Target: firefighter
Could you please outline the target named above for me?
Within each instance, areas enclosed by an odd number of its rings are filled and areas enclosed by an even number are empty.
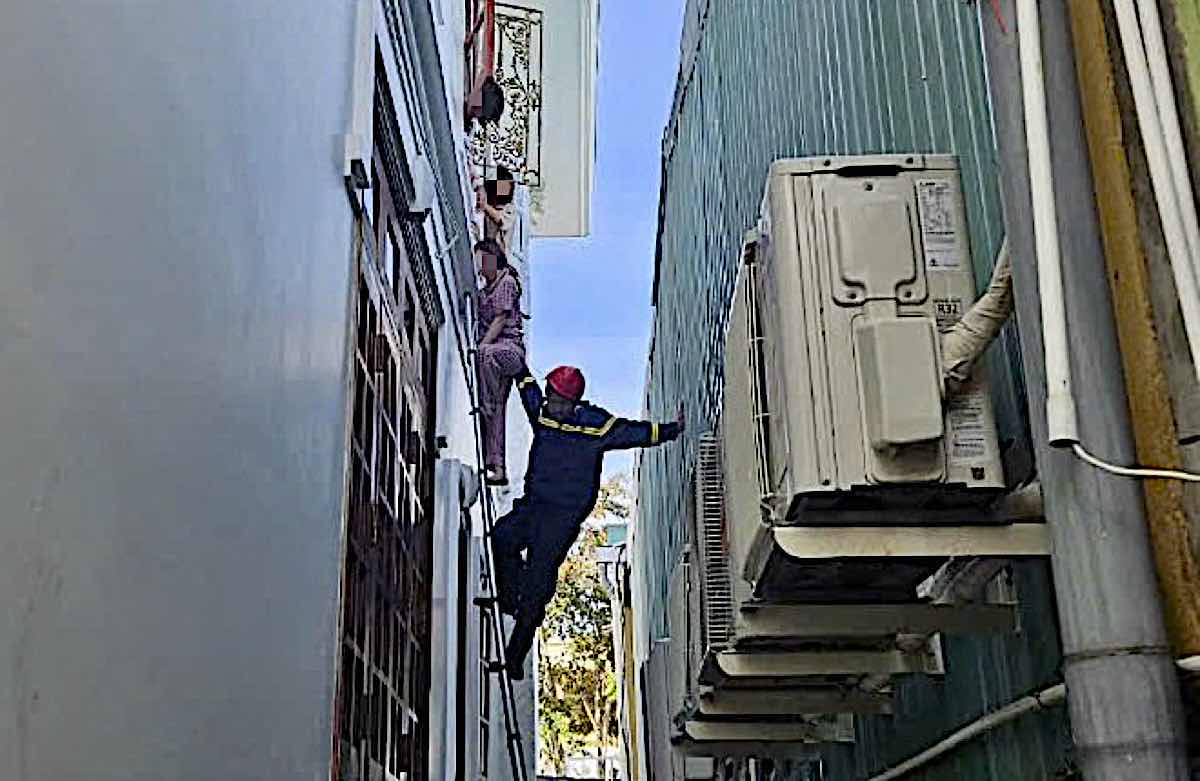
[[[506,646],[507,674],[515,681],[524,678],[524,662],[556,588],[557,574],[598,498],[603,456],[606,451],[656,446],[676,439],[685,428],[685,412],[681,403],[676,421],[663,424],[619,418],[582,400],[586,382],[579,369],[562,365],[548,374],[545,395],[525,366],[516,378],[522,403],[533,428],[533,439],[525,478],[524,495],[514,503],[513,509],[496,523],[491,538],[497,578],[497,596],[501,611],[515,617],[515,625]]]

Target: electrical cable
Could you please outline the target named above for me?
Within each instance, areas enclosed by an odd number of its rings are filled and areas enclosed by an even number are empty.
[[[999,253],[992,282],[986,294],[977,301],[959,323],[943,340],[943,360],[947,367],[947,389],[961,386],[970,375],[973,364],[994,339],[1011,312],[1011,272],[1006,239]],[[1189,482],[1200,482],[1200,475],[1179,470],[1138,467],[1125,467],[1113,464],[1090,453],[1077,441],[1067,440],[1061,444],[1071,446],[1072,452],[1084,462],[1096,468],[1116,475],[1144,479],[1171,479]]]
[[[1188,482],[1200,482],[1200,474],[1193,473],[1177,470],[1140,467],[1126,467],[1112,464],[1090,453],[1079,443],[1075,441],[1072,445],[1072,450],[1076,456],[1086,463],[1100,470],[1116,475],[1144,479],[1155,479],[1178,480]]]

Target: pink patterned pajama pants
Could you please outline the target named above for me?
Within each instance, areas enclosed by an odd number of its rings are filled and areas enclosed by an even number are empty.
[[[485,439],[485,466],[503,470],[505,465],[506,409],[514,378],[525,365],[525,352],[522,342],[502,338],[479,348],[479,394]]]

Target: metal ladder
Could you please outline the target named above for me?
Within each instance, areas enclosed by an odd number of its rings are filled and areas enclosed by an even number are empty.
[[[476,351],[471,342],[465,346],[458,320],[453,315],[449,318],[452,325],[456,347],[468,387],[468,397],[471,401],[476,460],[476,473],[479,480],[484,531],[484,550],[481,559],[481,586],[480,613],[490,640],[487,645],[495,658],[485,660],[487,672],[497,675],[501,695],[506,744],[513,781],[529,781],[510,679],[505,668],[503,621],[495,588],[495,572],[491,546],[491,538],[495,521],[495,509],[492,492],[486,481],[483,422],[479,402]],[[438,268],[447,299],[453,302],[457,298],[444,264],[439,259]],[[490,695],[481,697],[480,726],[487,726],[490,735]],[[484,778],[491,778],[488,769],[490,750],[482,758],[481,769]],[[434,178],[439,200],[445,205],[447,199],[439,181]],[[439,254],[447,252],[464,234],[459,234],[450,240]],[[472,330],[468,317],[467,330]],[[490,159],[490,141],[487,153]]]
[[[513,781],[529,781],[510,679],[505,668],[503,623],[495,588],[495,572],[491,546],[491,538],[495,521],[495,509],[492,492],[486,483],[482,414],[479,404],[475,349],[464,345],[464,341],[457,319],[452,317],[455,344],[468,386],[468,396],[472,404],[473,432],[475,441],[476,469],[480,487],[482,517],[484,524],[484,550],[481,560],[481,620],[487,624],[482,630],[488,633],[490,650],[495,658],[485,660],[488,672],[497,674],[501,695],[506,744]],[[455,300],[455,296],[444,265],[439,263],[442,283],[450,300]],[[481,707],[480,727],[487,725],[490,718],[490,696],[480,698],[486,701],[486,707]],[[485,778],[491,778],[487,766],[491,756],[489,751],[482,757],[481,768]]]
[[[518,723],[511,682],[507,673],[503,619],[499,605],[491,543],[496,516],[493,493],[486,481],[483,420],[478,391],[479,387],[477,353],[473,346],[467,350],[467,375],[470,381],[469,393],[471,398],[476,457],[476,467],[480,488],[484,532],[479,605],[483,631],[488,632],[489,640],[485,644],[491,652],[491,658],[482,660],[486,673],[494,675],[499,684],[501,696],[506,745],[513,781],[529,781],[527,771],[521,732]],[[490,749],[484,758],[482,770],[485,778],[491,778],[489,771]],[[485,142],[487,160],[494,162],[491,140]],[[487,697],[487,713],[481,713],[481,723],[491,717],[490,697]]]
[[[507,675],[503,621],[496,589],[495,571],[491,545],[491,538],[495,521],[495,509],[492,490],[487,484],[483,446],[484,436],[481,410],[478,400],[478,377],[470,387],[476,450],[477,472],[479,481],[484,532],[481,579],[481,596],[476,601],[480,609],[480,616],[485,625],[482,629],[490,635],[487,644],[494,657],[484,660],[486,671],[495,676],[500,688],[507,751],[514,781],[528,781],[521,731],[518,723],[511,681]],[[487,768],[490,757],[490,750],[482,762],[485,777],[490,778]],[[488,704],[488,713],[481,713],[481,721],[490,720],[490,697],[485,699]],[[470,349],[468,355],[474,370],[475,349]]]

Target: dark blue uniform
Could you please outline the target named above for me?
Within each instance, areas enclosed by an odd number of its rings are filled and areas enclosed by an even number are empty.
[[[542,391],[527,369],[516,378],[522,403],[529,418],[534,436],[525,478],[524,495],[514,503],[513,510],[498,521],[491,535],[501,610],[517,617],[507,651],[510,672],[520,670],[555,591],[558,571],[597,500],[601,479],[603,456],[606,451],[654,446],[677,438],[680,427],[675,423],[662,424],[617,418],[601,408],[585,403],[578,404],[570,418],[552,419],[544,408]]]

